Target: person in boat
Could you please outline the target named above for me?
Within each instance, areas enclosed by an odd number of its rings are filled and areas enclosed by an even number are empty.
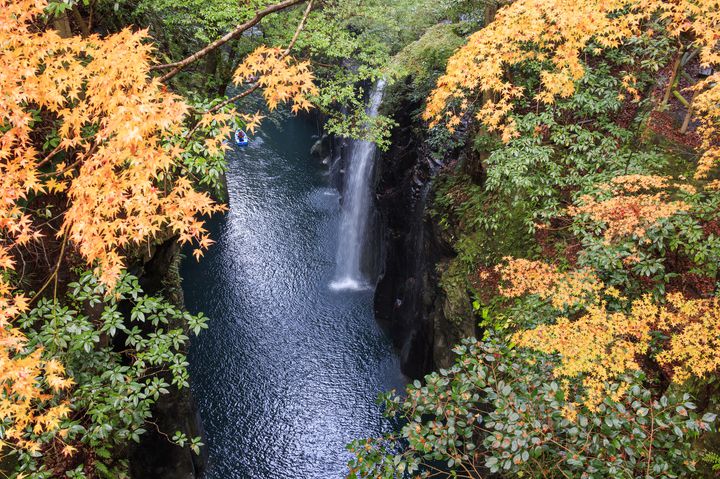
[[[248,138],[246,134],[243,130],[238,129],[236,132],[236,142],[239,144],[247,144],[248,142]]]

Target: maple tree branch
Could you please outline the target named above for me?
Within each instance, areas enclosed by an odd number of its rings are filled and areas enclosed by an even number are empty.
[[[60,176],[64,174],[77,166],[84,160],[93,155],[98,145],[97,143],[93,143],[91,147],[84,156],[83,156],[64,168],[63,170],[59,171],[52,172],[40,174],[39,176],[42,177]],[[42,161],[44,162],[52,156],[52,154]]]
[[[289,54],[297,41],[312,8],[314,0],[310,0],[291,40],[286,49],[285,49],[281,58],[283,58]],[[257,90],[261,86],[256,81],[249,89],[229,98],[209,109],[205,114],[216,112],[228,104],[233,103]],[[185,137],[190,138],[195,132],[199,126],[196,125]]]
[[[53,172],[45,173],[40,174],[39,176],[44,178],[45,177],[59,176],[64,174],[79,165],[82,161],[82,159],[78,159],[73,163],[69,165],[62,170]]]
[[[679,49],[673,64],[667,87],[664,93],[663,98],[661,103],[661,107],[667,105],[670,96],[673,89],[682,57],[682,51]]]
[[[48,267],[51,267],[51,261],[49,260],[47,250],[45,246],[45,242],[41,241],[39,243],[42,249],[42,252],[45,263]],[[38,250],[36,246],[35,249],[36,255]]]
[[[252,87],[232,97],[227,99],[215,106],[209,109],[207,113],[213,113],[219,110],[225,106],[238,100],[254,92],[260,87],[260,83],[255,83]]]
[[[290,52],[294,46],[302,30],[312,8],[314,0],[310,0],[302,17],[290,42],[288,46],[284,51],[283,56],[287,56]]]
[[[30,299],[29,304],[33,303],[35,299],[39,298],[43,291],[48,287],[50,283],[54,280],[54,294],[53,292],[54,299],[56,299],[57,287],[57,279],[60,267],[64,256],[66,244],[67,244],[68,235],[66,233],[63,237],[63,240],[57,262],[53,271],[46,281],[33,297]]]
[[[45,158],[35,165],[35,168],[40,168],[56,155],[62,148],[61,144],[58,144]]]
[[[694,111],[694,103],[695,99],[699,92],[695,90],[687,106],[687,111],[682,124],[680,131],[681,134],[686,134],[688,130]]]
[[[233,39],[238,37],[244,32],[257,24],[266,16],[304,2],[306,0],[285,0],[256,12],[255,16],[226,34],[195,53],[178,62],[153,66],[149,69],[152,71],[169,69],[173,69],[159,79],[162,83],[175,76],[187,66],[203,57]]]
[[[651,468],[652,460],[652,453],[654,437],[655,430],[654,426],[655,426],[653,407],[652,402],[649,409],[650,411],[650,434],[648,450],[648,456],[646,469],[646,473],[648,476]]]

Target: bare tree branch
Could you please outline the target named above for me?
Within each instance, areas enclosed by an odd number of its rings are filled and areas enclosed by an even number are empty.
[[[285,0],[257,12],[253,18],[242,24],[195,53],[178,62],[153,66],[150,71],[172,69],[172,70],[160,78],[160,82],[164,82],[175,76],[187,66],[205,56],[214,50],[240,35],[260,22],[266,16],[304,2],[306,0]]]
[[[258,89],[260,85],[259,83],[255,83],[248,89],[232,97],[228,98],[222,102],[209,109],[207,113],[213,113],[219,110],[225,106],[238,100],[252,93]]]
[[[313,3],[314,0],[310,0],[302,17],[290,42],[284,52],[283,56],[287,56],[291,51],[295,44],[303,28],[309,14],[312,9]]]
[[[305,22],[312,8],[314,0],[310,0],[291,40],[284,52],[283,57],[288,55],[291,51],[304,27]],[[219,110],[225,106],[238,100],[250,94],[258,89],[260,85],[256,82],[252,87],[222,102],[208,110],[208,113],[213,113]]]

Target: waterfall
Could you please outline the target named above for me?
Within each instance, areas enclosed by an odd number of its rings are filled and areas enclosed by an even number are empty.
[[[375,143],[367,141],[352,141],[344,178],[343,197],[336,264],[335,276],[329,287],[333,289],[349,289],[356,290],[370,287],[370,283],[363,273],[362,261],[363,255],[371,209],[373,204],[371,190],[374,159],[376,150]],[[366,113],[371,117],[376,116],[383,96],[385,81],[380,79],[371,93]]]

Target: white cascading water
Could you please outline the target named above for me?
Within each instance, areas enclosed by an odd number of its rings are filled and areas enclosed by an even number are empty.
[[[362,262],[367,230],[372,203],[371,198],[371,178],[376,150],[376,143],[365,141],[353,141],[351,153],[348,160],[344,177],[344,186],[335,277],[329,286],[333,289],[340,290],[345,289],[358,290],[370,287],[368,280],[364,276],[362,269]],[[375,86],[370,96],[367,112],[370,117],[376,116],[383,96],[385,81],[381,79]]]

